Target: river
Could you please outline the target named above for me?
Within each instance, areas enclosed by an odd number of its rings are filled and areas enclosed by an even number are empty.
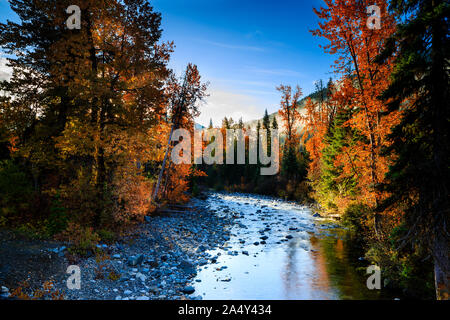
[[[201,267],[192,284],[195,288],[195,292],[207,300],[223,299],[230,300],[292,300],[353,299],[374,299],[393,298],[384,296],[385,292],[378,290],[369,290],[366,285],[367,277],[364,272],[369,263],[359,260],[353,253],[351,241],[346,240],[346,231],[335,222],[319,217],[315,217],[309,208],[292,202],[254,195],[215,193],[208,198],[209,209],[219,214],[236,215],[236,223],[230,228],[230,239],[222,246],[208,253],[217,257],[217,263]]]

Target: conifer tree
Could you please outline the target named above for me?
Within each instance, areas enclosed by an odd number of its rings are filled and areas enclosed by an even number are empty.
[[[450,101],[449,54],[450,50],[449,29],[450,4],[446,1],[438,0],[412,0],[404,1],[396,0],[391,2],[391,9],[399,16],[409,16],[399,26],[397,31],[387,44],[387,49],[379,58],[382,65],[393,52],[397,55],[396,65],[390,86],[383,95],[385,101],[389,103],[390,113],[403,110],[401,122],[393,131],[390,137],[392,144],[385,153],[394,153],[398,155],[388,174],[388,181],[385,189],[392,195],[379,209],[395,212],[400,208],[406,208],[404,214],[408,231],[403,244],[410,242],[418,242],[432,253],[435,267],[436,295],[438,299],[449,299],[450,268],[449,251],[449,235],[450,149]]]

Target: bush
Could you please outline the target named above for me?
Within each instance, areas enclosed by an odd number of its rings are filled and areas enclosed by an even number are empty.
[[[371,209],[362,204],[350,204],[345,211],[342,219],[342,223],[354,233],[361,235],[364,230],[365,232],[365,227],[364,222],[369,214]]]
[[[66,210],[61,203],[59,194],[57,194],[51,205],[50,209],[50,213],[49,217],[47,221],[47,228],[49,236],[53,236],[61,232],[67,228],[68,220],[67,214]]]
[[[31,182],[24,170],[11,160],[0,161],[0,202],[1,210],[0,214],[3,218],[2,220],[10,218],[18,218],[22,213],[27,212],[33,191],[32,183]]]
[[[58,239],[67,241],[71,243],[71,247],[69,249],[69,253],[76,254],[82,256],[86,256],[92,253],[96,252],[96,245],[99,243],[100,239],[99,235],[93,231],[93,228],[89,227],[83,227],[75,223],[70,222],[66,230],[59,235]]]
[[[111,243],[116,239],[116,236],[114,232],[104,229],[98,231],[98,234],[102,242]]]

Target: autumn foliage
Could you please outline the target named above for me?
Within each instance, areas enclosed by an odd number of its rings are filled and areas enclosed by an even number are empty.
[[[1,83],[0,92],[5,92],[0,101],[1,146],[5,148],[5,164],[0,169],[4,184],[1,215],[3,223],[13,225],[27,220],[41,226],[41,231],[48,235],[59,234],[68,228],[82,233],[91,228],[93,233],[103,229],[119,230],[131,224],[142,221],[145,216],[153,213],[159,204],[151,199],[173,123],[188,128],[193,127],[193,117],[198,115],[194,102],[185,93],[181,117],[174,120],[174,111],[184,87],[175,80],[174,72],[167,67],[174,43],[161,43],[161,15],[153,10],[149,2],[144,0],[118,1],[98,1],[84,0],[77,3],[82,13],[81,30],[71,30],[66,27],[66,9],[71,1],[38,0],[30,1],[13,0],[10,7],[20,16],[19,22],[0,23],[0,46],[9,54],[21,53],[8,59],[14,73],[10,81]],[[169,168],[162,203],[169,201],[187,201],[191,172],[189,166]],[[5,187],[11,180],[17,180],[16,171],[23,183],[17,191]],[[190,65],[196,82],[200,81],[200,75],[195,65]]]

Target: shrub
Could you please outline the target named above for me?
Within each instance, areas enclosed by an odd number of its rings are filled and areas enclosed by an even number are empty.
[[[75,223],[69,222],[66,230],[62,232],[58,238],[61,240],[65,240],[70,242],[72,246],[68,249],[70,253],[84,256],[96,252],[96,246],[99,242],[100,238],[97,233],[95,233],[91,227],[83,227]]]
[[[365,228],[364,221],[366,221],[366,217],[370,214],[370,208],[362,204],[350,204],[345,211],[342,220],[343,224],[350,229],[353,233],[361,235]]]
[[[67,228],[68,220],[67,214],[66,210],[61,203],[59,194],[57,194],[52,203],[50,209],[50,213],[49,217],[47,221],[47,229],[50,237],[61,232]]]
[[[22,213],[27,211],[33,191],[32,183],[22,168],[21,168],[11,160],[0,161],[0,203],[1,209],[0,216],[7,218],[12,217],[17,218]]]
[[[111,243],[115,240],[116,236],[114,232],[104,229],[102,229],[98,231],[98,234],[102,242]]]

